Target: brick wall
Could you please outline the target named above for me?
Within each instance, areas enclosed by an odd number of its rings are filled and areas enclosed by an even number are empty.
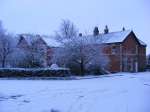
[[[104,52],[109,58],[108,70],[111,72],[128,72],[143,71],[146,65],[146,47],[140,44],[137,40],[136,36],[132,33],[121,43],[116,43],[106,44],[104,48]]]

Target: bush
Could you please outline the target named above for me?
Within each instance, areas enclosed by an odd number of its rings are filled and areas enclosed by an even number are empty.
[[[61,112],[59,110],[51,109],[51,111],[49,112]]]
[[[42,68],[38,69],[32,69],[16,68],[1,68],[0,71],[0,77],[62,77],[69,76],[69,71],[65,70],[54,70]]]

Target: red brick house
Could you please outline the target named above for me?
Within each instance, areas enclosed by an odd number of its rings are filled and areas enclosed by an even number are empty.
[[[109,58],[109,63],[107,69],[111,72],[135,72],[142,71],[145,69],[146,63],[146,44],[137,38],[134,32],[130,30],[123,30],[125,31],[114,32],[110,32],[109,34],[109,31],[105,33],[97,35],[98,38],[103,39],[104,48],[103,50],[105,56],[106,54]],[[36,38],[35,37],[36,41],[34,40],[37,45],[41,45],[45,46],[47,50],[46,55],[47,53],[46,61],[47,59],[46,65],[49,66],[51,65],[50,61],[54,48],[58,48],[60,47],[60,43],[59,43],[55,40],[54,39],[47,36],[37,36],[40,38]],[[24,36],[20,36],[18,46],[25,49],[27,49],[29,45],[30,47],[31,41],[31,40]],[[92,39],[93,35],[92,35],[88,37],[91,37]]]
[[[142,71],[145,69],[146,63],[146,44],[137,38],[134,32],[130,30],[126,30],[126,31],[113,32],[104,34],[97,35],[104,39],[104,51],[103,49],[104,54],[108,56],[110,60],[109,59],[108,70],[111,72],[135,72]]]

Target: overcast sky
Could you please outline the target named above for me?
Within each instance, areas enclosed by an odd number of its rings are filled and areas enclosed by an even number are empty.
[[[85,33],[85,32],[90,33],[92,33],[94,26],[98,26],[101,33],[102,32],[106,23],[109,27],[110,31],[117,31],[121,30],[123,26],[127,29],[131,29],[137,34],[138,38],[139,38],[148,44],[150,44],[150,0],[0,0],[0,19],[2,20],[5,27],[9,32],[18,33],[30,33],[47,34],[51,35],[52,34],[57,30],[62,19],[68,19],[72,21],[78,27],[80,32]],[[148,45],[148,53],[150,53],[150,45]]]

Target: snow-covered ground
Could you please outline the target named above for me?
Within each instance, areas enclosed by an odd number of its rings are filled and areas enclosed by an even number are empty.
[[[0,112],[51,112],[51,109],[58,110],[61,112],[150,112],[150,72],[146,72],[144,73],[120,73],[112,75],[112,77],[103,77],[87,79],[75,80],[0,80]]]

